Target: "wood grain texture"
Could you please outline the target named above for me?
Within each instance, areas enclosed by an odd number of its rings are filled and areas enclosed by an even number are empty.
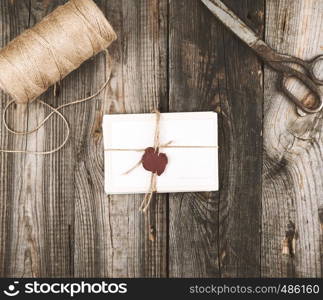
[[[323,166],[322,151],[322,113],[300,117],[295,111],[295,107],[277,89],[277,74],[266,68],[265,75],[265,109],[264,132],[263,212],[262,225],[263,229],[262,248],[262,276],[269,277],[322,277],[322,232],[319,219],[319,208],[322,207],[323,189],[322,170]],[[323,2],[318,0],[300,1],[285,0],[287,1],[268,0],[266,7],[266,41],[274,48],[283,53],[294,55],[303,59],[310,59],[322,53],[323,35]],[[289,222],[295,223],[295,244],[294,255],[288,254],[282,254],[282,244],[286,237]],[[299,96],[303,95],[303,91],[298,82],[294,82],[289,86],[293,93]]]
[[[190,111],[215,110],[220,112],[219,130],[220,160],[220,193],[195,193],[175,194],[170,196],[170,277],[229,277],[260,276],[261,171],[262,143],[261,139],[262,121],[262,68],[254,54],[234,36],[225,29],[199,1],[171,1],[170,10],[170,111]],[[227,5],[233,9],[246,23],[261,34],[263,29],[264,1],[226,1]]]
[[[167,101],[166,58],[166,47],[167,9],[166,2],[149,1],[96,1],[116,29],[120,38],[111,50],[111,55],[114,59],[111,83],[105,94],[93,101],[66,109],[64,113],[71,126],[71,139],[63,151],[46,158],[26,155],[2,155],[2,169],[2,194],[1,219],[2,223],[1,238],[2,264],[1,271],[3,276],[94,277],[125,277],[166,276],[166,217],[167,197],[159,196],[148,219],[138,212],[141,196],[105,197],[103,190],[103,153],[101,121],[103,113],[147,112]],[[108,66],[103,55],[98,55],[67,77],[61,84],[59,97],[54,98],[51,89],[44,97],[48,103],[56,106],[90,94],[97,90],[105,80]],[[64,1],[22,1],[16,2],[2,1],[2,41],[3,45],[26,28],[31,26]],[[53,118],[46,127],[33,136],[18,139],[3,133],[1,137],[3,147],[34,149],[50,148],[59,141],[65,127]],[[25,106],[18,106],[10,116],[9,120],[18,128],[31,127],[47,113],[35,105],[29,108]],[[152,242],[147,239],[151,227],[156,233],[156,241]],[[5,16],[12,16],[10,20]]]
[[[108,18],[118,35],[118,41],[111,46],[110,53],[113,58],[112,77],[108,88],[103,99],[104,103],[96,119],[91,122],[98,128],[87,129],[88,138],[83,140],[84,148],[82,160],[79,164],[77,174],[79,195],[75,198],[80,201],[76,208],[75,246],[77,245],[75,265],[75,276],[141,277],[166,277],[166,270],[167,196],[159,195],[153,204],[150,213],[147,217],[139,212],[139,207],[144,195],[104,196],[103,185],[103,151],[101,123],[103,113],[130,113],[149,112],[156,108],[167,105],[166,55],[167,25],[167,8],[166,1],[119,1],[96,1],[105,12]],[[151,228],[155,233],[155,242],[148,239]],[[96,132],[95,136],[90,136],[89,132]],[[84,130],[89,126],[84,123]]]
[[[29,277],[47,276],[52,277],[71,277],[70,234],[70,228],[73,205],[73,200],[70,195],[74,188],[73,179],[73,172],[74,158],[72,154],[72,142],[60,152],[46,158],[41,156],[6,154],[1,154],[2,165],[1,166],[3,180],[0,190],[2,194],[1,198],[7,203],[5,224],[6,242],[4,257],[1,273],[6,276]],[[46,15],[51,8],[45,7],[38,1],[19,1],[15,2],[1,1],[2,40],[3,45],[42,18]],[[53,118],[47,125],[36,133],[26,137],[16,137],[9,135],[1,128],[2,147],[8,149],[42,150],[51,148],[61,141],[63,130],[63,125]],[[33,128],[48,112],[37,104],[29,105],[15,105],[9,115],[9,123],[20,130]],[[68,93],[57,98],[53,97],[52,90],[43,96],[46,101],[55,106],[66,102],[72,97],[77,97],[72,88]],[[72,116],[73,112],[65,112],[68,118]],[[6,101],[1,101],[2,107]],[[3,99],[7,99],[4,95]]]

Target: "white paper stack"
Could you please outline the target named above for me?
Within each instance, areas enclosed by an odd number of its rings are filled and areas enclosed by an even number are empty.
[[[213,112],[194,112],[192,113],[162,113],[160,121],[160,144],[164,145],[171,141],[172,148],[164,148],[159,150],[168,156],[168,163],[163,174],[157,178],[157,193],[200,191],[218,191],[218,139],[217,114]],[[105,190],[107,194],[148,193],[150,185],[151,173],[144,169],[141,165],[126,175],[125,173],[140,161],[144,151],[118,151],[114,149],[144,149],[148,147],[153,147],[155,130],[156,114],[124,114],[120,115],[104,115],[103,128],[105,155]],[[184,148],[188,146],[192,148]]]

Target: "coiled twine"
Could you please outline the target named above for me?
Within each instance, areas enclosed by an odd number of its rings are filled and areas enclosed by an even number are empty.
[[[0,87],[18,103],[26,103],[33,100],[43,93],[52,85],[61,80],[71,72],[77,68],[85,61],[108,47],[116,38],[116,34],[107,20],[101,11],[92,0],[71,0],[64,5],[59,7],[32,28],[28,29],[12,41],[4,48],[0,52]]]

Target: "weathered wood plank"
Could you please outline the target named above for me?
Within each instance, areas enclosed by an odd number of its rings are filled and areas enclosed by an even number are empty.
[[[41,156],[14,154],[1,154],[2,167],[1,198],[6,206],[6,219],[1,219],[6,225],[5,247],[6,251],[4,256],[5,262],[1,267],[2,276],[29,277],[47,276],[52,277],[71,277],[70,236],[70,218],[73,206],[73,201],[70,197],[70,192],[73,188],[73,167],[72,148],[70,144],[61,151],[46,158]],[[6,1],[1,1],[2,27],[1,41],[3,45],[27,28],[32,26],[49,12],[59,1],[49,7],[38,1]],[[1,125],[2,148],[10,149],[21,149],[42,151],[60,143],[63,130],[63,124],[56,120],[51,120],[47,125],[36,133],[25,137],[15,137],[6,133]],[[48,112],[37,104],[15,106],[9,114],[9,122],[16,128],[20,130],[33,128]],[[68,95],[54,99],[53,92],[50,91],[42,98],[54,106],[63,103],[73,95]],[[3,96],[2,108],[8,98]],[[66,117],[72,117],[71,111]]]
[[[114,59],[111,82],[108,91],[97,99],[105,101],[103,105],[94,101],[78,106],[68,108],[64,112],[71,125],[71,140],[62,151],[45,159],[27,155],[2,155],[1,163],[11,167],[2,168],[1,194],[4,199],[1,208],[1,221],[3,225],[1,232],[1,251],[3,255],[1,272],[2,276],[32,276],[61,277],[78,276],[91,277],[95,276],[124,277],[166,276],[166,218],[167,196],[159,196],[151,211],[149,224],[156,232],[156,242],[148,241],[148,219],[139,213],[138,209],[142,196],[106,197],[103,192],[103,154],[101,121],[103,113],[116,113],[150,111],[154,106],[167,107],[166,53],[167,5],[166,1],[108,1],[95,1],[105,11],[121,38],[111,49],[111,55]],[[106,65],[103,55],[99,55],[91,61],[86,63],[62,82],[59,97],[53,98],[51,90],[44,97],[47,102],[56,106],[85,96],[97,90],[106,78]],[[8,39],[9,32],[2,35],[3,45],[23,30],[12,21],[17,21],[20,26],[28,21],[30,26],[63,1],[32,1],[29,9],[29,1],[20,1],[11,5],[9,1],[4,1],[3,22],[7,22],[7,15],[13,17],[8,26],[2,23],[2,28],[12,26],[15,34]],[[54,118],[44,129],[33,136],[21,140],[1,132],[2,145],[14,148],[23,147],[30,149],[49,148],[58,142],[64,128]],[[25,107],[19,106],[14,115],[10,115],[10,121],[17,127],[34,126],[36,120],[47,113],[34,104],[28,116]]]
[[[260,266],[261,167],[262,147],[261,131],[262,127],[262,71],[261,66],[252,52],[223,27],[199,1],[170,1],[170,111],[189,111],[216,110],[220,111],[219,131],[220,159],[220,192],[215,193],[175,194],[170,196],[170,277],[259,276]],[[225,1],[240,17],[261,34],[263,26],[263,16],[264,12],[263,1]]]
[[[167,107],[167,73],[166,69],[167,33],[167,1],[158,1],[132,0],[122,1],[96,1],[105,12],[118,35],[118,40],[111,46],[110,51],[113,61],[112,78],[108,89],[104,96],[104,104],[95,115],[81,119],[90,120],[84,125],[84,131],[80,138],[83,145],[83,152],[79,155],[76,173],[76,184],[77,188],[75,221],[75,276],[83,276],[134,277],[165,277],[167,270],[166,260],[167,232],[167,196],[159,195],[152,207],[149,219],[138,211],[143,195],[105,196],[103,190],[103,152],[101,122],[103,113],[129,113],[150,112],[155,107]],[[156,240],[153,242],[148,239],[151,225],[156,233]],[[96,71],[96,76],[102,83],[104,80],[104,71]],[[91,83],[90,76],[85,86]]]
[[[71,139],[64,150],[47,158],[21,155],[11,155],[12,159],[6,159],[7,155],[3,155],[2,163],[12,167],[2,168],[2,197],[7,200],[2,202],[1,213],[2,220],[1,249],[3,256],[1,273],[6,276],[78,276],[91,277],[96,276],[125,277],[166,276],[166,218],[167,196],[159,196],[151,211],[149,220],[139,213],[138,209],[142,196],[105,197],[103,190],[103,154],[101,121],[103,113],[148,112],[154,107],[167,107],[166,51],[167,1],[108,1],[95,1],[107,14],[120,37],[111,50],[111,55],[114,59],[111,82],[108,91],[98,99],[105,101],[103,105],[94,101],[78,106],[68,108],[64,112],[71,125]],[[86,63],[62,82],[59,97],[53,98],[52,91],[43,96],[49,104],[58,105],[83,97],[97,90],[106,78],[106,65],[103,55],[99,55],[91,61]],[[6,15],[11,16],[20,26],[28,21],[32,25],[63,1],[32,1],[29,8],[29,1],[20,1],[12,6],[9,1],[5,1],[2,21],[7,22]],[[34,136],[9,143],[17,138],[1,133],[2,145],[12,147],[49,148],[59,141],[59,137],[64,128],[54,118],[45,128]],[[35,121],[47,113],[36,106],[30,108],[30,116],[25,112],[26,107],[19,106],[16,110],[19,117],[10,115],[10,120],[16,126],[23,128],[28,122],[28,127],[35,125]],[[154,228],[156,239],[154,243],[148,240],[149,225]],[[17,31],[17,25],[11,22],[17,36],[25,27]],[[3,35],[3,44],[8,43],[8,33]],[[16,186],[15,192],[9,187]]]
[[[301,117],[296,114],[294,105],[277,90],[277,74],[266,68],[265,75],[265,102],[264,141],[263,212],[262,225],[263,229],[262,246],[262,276],[269,277],[322,277],[322,232],[319,219],[319,209],[322,205],[323,193],[323,183],[322,174],[323,162],[322,151],[323,141],[321,136],[322,128],[322,113]],[[310,59],[322,52],[323,36],[322,32],[323,24],[323,3],[319,0],[267,0],[266,11],[266,41],[274,48],[283,53],[294,55],[303,59]],[[295,226],[295,245],[294,254],[282,254],[282,245],[286,237],[286,233],[293,222]],[[295,95],[302,95],[303,91],[298,82],[294,82],[290,88]]]

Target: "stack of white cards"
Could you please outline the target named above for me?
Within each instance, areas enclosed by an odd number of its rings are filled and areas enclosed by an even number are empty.
[[[218,191],[218,139],[217,114],[213,112],[194,112],[192,113],[162,113],[159,126],[160,134],[160,144],[164,145],[170,142],[171,148],[161,148],[160,152],[165,153],[169,159],[164,173],[157,177],[157,193],[200,191]],[[140,161],[144,151],[133,151],[130,149],[145,149],[154,145],[156,114],[124,114],[122,115],[104,115],[103,128],[105,155],[105,190],[107,194],[147,193],[150,187],[151,172],[144,169],[141,165],[126,174],[125,173]],[[120,151],[116,149],[129,149],[129,151]]]

